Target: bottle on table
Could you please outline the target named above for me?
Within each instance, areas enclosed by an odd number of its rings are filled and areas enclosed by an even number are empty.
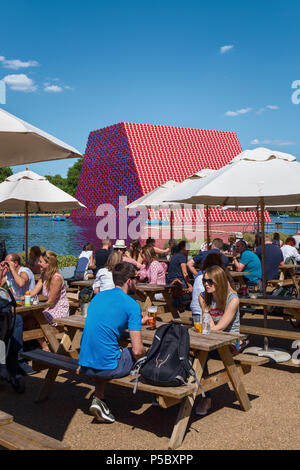
[[[30,306],[31,304],[31,298],[30,291],[26,291],[24,299],[24,305],[26,306]]]
[[[205,309],[202,320],[202,334],[207,335],[209,335],[211,331],[210,320],[210,314],[208,309]]]

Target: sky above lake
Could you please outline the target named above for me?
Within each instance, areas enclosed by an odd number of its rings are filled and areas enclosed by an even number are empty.
[[[231,131],[235,131],[244,149],[262,146],[293,154],[300,160],[299,124],[300,120],[300,58],[299,20],[300,16],[300,3],[295,1],[236,1],[167,0],[135,1],[70,0],[45,2],[34,0],[12,1],[1,2],[0,53],[0,80],[5,81],[6,101],[0,107],[64,141],[84,154],[89,132],[120,122],[156,124]],[[64,160],[28,165],[36,173],[66,176],[68,169],[76,160]],[[13,167],[14,172],[24,170],[23,166]]]

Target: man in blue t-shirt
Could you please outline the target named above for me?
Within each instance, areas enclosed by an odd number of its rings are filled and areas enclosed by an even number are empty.
[[[188,261],[187,266],[188,268],[195,277],[198,273],[194,266],[196,264],[200,266],[203,262],[206,257],[209,253],[221,253],[222,255],[222,260],[225,267],[227,267],[229,261],[227,257],[222,253],[221,252],[223,248],[224,244],[222,239],[218,238],[217,238],[212,241],[211,249],[206,251],[201,251],[192,259]]]
[[[236,245],[236,253],[240,254],[240,261],[237,261],[237,258],[235,256],[233,259],[234,264],[238,272],[249,272],[250,274],[243,277],[247,285],[257,285],[262,278],[262,269],[260,260],[258,256],[253,252],[249,250],[246,242],[242,240],[239,240]]]
[[[272,239],[266,235],[265,240],[265,254],[266,276],[266,280],[278,279],[279,275],[279,266],[284,264],[284,260],[282,251],[279,246],[272,243]],[[256,253],[258,257],[262,260],[262,246],[257,246]]]
[[[135,361],[145,354],[141,336],[141,324],[147,323],[148,317],[142,317],[140,305],[129,295],[135,293],[136,283],[136,267],[130,263],[122,262],[115,266],[113,272],[113,280],[116,287],[99,293],[94,297],[89,306],[84,329],[82,334],[80,352],[78,361],[81,367],[82,372],[95,379],[95,392],[90,411],[99,421],[113,423],[115,419],[104,400],[105,387],[108,380],[128,375]],[[132,347],[121,349],[118,344],[122,334],[128,327]]]

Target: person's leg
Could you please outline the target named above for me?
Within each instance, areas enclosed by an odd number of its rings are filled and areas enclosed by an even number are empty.
[[[196,415],[201,416],[205,416],[209,410],[212,406],[212,400],[210,392],[208,391],[209,392],[205,392],[205,397],[200,397],[197,402],[196,409]],[[220,359],[219,353],[215,350],[210,352],[209,352],[206,363],[205,363],[203,371],[203,377],[207,377],[208,375],[208,359]]]
[[[103,399],[105,398],[105,391],[107,380],[103,379],[95,379],[95,391],[94,395],[96,398]]]
[[[23,320],[21,315],[16,314],[14,331],[10,341],[9,350],[8,348],[7,365],[8,369],[12,376],[15,376],[19,372],[26,375],[30,375],[36,373],[28,363],[24,360],[22,356],[23,350]]]

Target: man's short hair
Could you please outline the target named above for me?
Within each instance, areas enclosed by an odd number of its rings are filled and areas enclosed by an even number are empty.
[[[113,279],[115,286],[117,286],[121,287],[126,283],[128,279],[133,278],[137,275],[136,274],[137,268],[131,263],[125,262],[121,262],[117,264],[116,264],[112,272]]]
[[[109,237],[105,237],[107,238],[102,239],[102,245],[106,245],[110,243],[111,243],[111,241]]]
[[[223,249],[224,244],[223,240],[219,238],[215,238],[212,242],[212,245],[216,247],[216,248],[220,250]]]
[[[16,262],[18,262],[19,266],[21,264],[21,260],[19,255],[16,253],[12,253],[10,254],[11,258],[11,261]]]
[[[179,252],[183,249],[186,249],[186,241],[183,240],[179,242],[177,246],[177,252]]]
[[[248,249],[248,245],[245,240],[243,240],[239,239],[237,242],[237,244],[241,244],[242,245],[244,249]]]

